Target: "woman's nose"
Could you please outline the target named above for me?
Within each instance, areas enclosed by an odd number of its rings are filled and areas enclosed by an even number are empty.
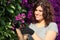
[[[36,16],[40,14],[36,13],[35,16],[36,14]]]
[[[38,10],[37,12],[36,10],[35,14],[39,14]]]

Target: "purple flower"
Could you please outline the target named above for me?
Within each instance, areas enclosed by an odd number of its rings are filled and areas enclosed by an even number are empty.
[[[25,21],[23,20],[20,21],[23,23],[25,23]]]
[[[16,28],[14,26],[10,29],[15,30]]]
[[[22,0],[22,4],[24,4],[28,2],[28,0]]]
[[[24,2],[27,2],[29,0],[24,0]]]
[[[32,15],[32,11],[28,11],[27,19],[28,17],[30,19]]]
[[[25,8],[26,7],[30,9],[32,9],[33,5],[34,4],[25,4]]]
[[[18,16],[15,16],[16,21],[17,20],[21,20],[22,18],[20,14],[16,15]]]
[[[22,18],[26,18],[26,17],[25,13],[22,13],[21,16]]]
[[[53,9],[57,12],[59,12],[59,8],[60,10],[59,6],[57,6]]]
[[[27,7],[30,8],[31,6],[32,5],[28,4]]]
[[[60,0],[56,0],[57,4],[59,4],[60,6]]]
[[[18,22],[18,20],[22,23],[26,22],[24,21],[24,17],[25,19],[26,17],[25,13],[21,13],[23,14],[17,14],[19,15],[15,16],[15,18]]]
[[[11,2],[11,0],[7,0],[7,4],[10,4]]]
[[[16,20],[20,20],[19,19],[16,15],[15,18]]]

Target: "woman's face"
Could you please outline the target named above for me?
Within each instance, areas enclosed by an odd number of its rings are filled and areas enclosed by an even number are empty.
[[[36,20],[39,21],[43,20],[43,8],[40,6],[38,6],[35,11],[34,13],[35,15]]]

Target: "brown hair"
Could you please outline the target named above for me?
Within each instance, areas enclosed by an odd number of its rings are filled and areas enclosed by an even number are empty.
[[[53,16],[54,10],[50,3],[51,2],[45,1],[47,0],[43,1],[39,0],[41,1],[37,1],[34,5],[33,10],[32,21],[33,19],[32,23],[36,23],[37,21],[35,18],[35,17],[34,13],[37,7],[40,6],[43,8],[43,16],[45,20],[46,26],[48,26],[50,22],[53,22],[54,20],[53,21],[54,17],[53,18],[54,14]]]

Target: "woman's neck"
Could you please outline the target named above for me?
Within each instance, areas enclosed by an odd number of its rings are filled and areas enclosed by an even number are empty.
[[[38,23],[36,23],[37,28],[38,27],[42,27],[45,26],[45,20],[43,20]]]

